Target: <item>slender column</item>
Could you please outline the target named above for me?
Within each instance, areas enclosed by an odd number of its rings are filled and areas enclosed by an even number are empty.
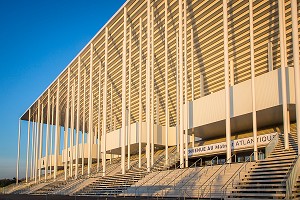
[[[127,9],[128,8],[124,7],[124,16],[123,37],[123,49],[122,62],[123,60],[122,69],[122,125],[121,142],[122,140],[121,149],[121,162],[122,174],[125,174],[125,156],[126,130],[126,46],[127,40],[126,42],[127,33],[126,35],[127,25]]]
[[[34,155],[33,166],[33,176],[36,184],[37,179],[36,181],[36,174],[37,176],[36,172],[37,168],[36,166],[37,160],[36,162],[37,154],[37,149],[38,147],[37,142],[38,132],[37,130],[39,129],[37,128],[38,126],[37,120],[38,121],[37,115],[38,115],[36,112],[35,117],[35,122],[34,127],[35,127],[34,131],[35,129],[34,134],[34,146],[33,151]]]
[[[91,169],[92,160],[91,149],[91,145],[93,130],[93,120],[92,122],[93,115],[93,111],[92,113],[93,107],[93,95],[92,88],[93,80],[92,82],[93,76],[93,45],[91,42],[90,47],[90,87],[89,92],[90,90],[89,99],[89,130],[88,128],[89,134],[88,132],[89,137],[88,144],[88,175],[90,175]]]
[[[188,86],[188,77],[187,72],[188,74],[187,57],[187,0],[184,0],[184,38],[184,58],[185,76],[185,111],[186,109],[185,116],[185,133],[185,166],[188,167],[188,120],[189,122],[188,113],[188,92],[187,94]]]
[[[41,120],[40,127],[41,125],[40,132],[40,136],[39,140],[40,138],[39,153],[39,181],[41,181],[41,177],[42,165],[42,157],[43,141],[43,124],[44,120],[43,122],[44,105],[42,103],[41,112]]]
[[[193,102],[195,98],[194,95],[194,35],[193,26],[191,29],[191,46],[190,44],[191,48],[191,88],[192,96],[192,100]],[[194,129],[192,129],[192,134],[191,138],[192,142],[192,146],[194,149],[195,145],[195,136]]]
[[[285,150],[289,149],[288,132],[288,123],[287,118],[288,120],[287,113],[287,100],[286,81],[286,68],[287,64],[286,59],[286,54],[285,25],[285,16],[284,12],[285,12],[284,4],[284,0],[278,0],[278,4],[279,22],[280,42],[280,51],[281,69],[282,97],[283,117],[284,136],[284,140]]]
[[[78,176],[78,168],[79,150],[79,142],[80,124],[80,97],[81,79],[81,68],[80,70],[81,64],[81,59],[79,55],[78,58],[78,75],[77,92],[77,101],[76,118],[76,155],[75,153],[76,157],[75,172],[75,176],[76,180]]]
[[[180,138],[179,133],[180,132],[179,129],[179,77],[178,70],[179,72],[178,60],[179,62],[178,57],[178,32],[176,32],[176,137],[177,151],[179,154],[179,147],[180,141],[179,143]]]
[[[183,34],[182,19],[183,21],[182,12],[182,0],[179,0],[179,84],[180,86],[179,91],[180,111],[179,127],[180,127],[179,131],[180,137],[180,168],[183,168],[184,166],[184,125],[183,106],[183,62],[183,37],[182,39]]]
[[[127,167],[128,165],[128,169],[130,169],[130,157],[131,135],[131,64],[132,66],[131,59],[131,44],[132,46],[131,37],[132,37],[131,32],[131,27],[130,25],[129,32],[129,76],[128,96],[128,137],[127,141],[128,145],[127,144],[128,150],[128,157],[127,155],[128,160],[127,163],[128,161]]]
[[[154,162],[154,90],[155,92],[154,85],[154,9],[152,5],[151,9],[152,17],[151,38],[151,47],[152,51],[151,58],[151,124],[150,122],[151,126],[151,166],[153,166]]]
[[[100,161],[101,151],[101,147],[100,149],[101,143],[102,141],[100,136],[101,122],[101,97],[100,99],[101,95],[101,69],[102,65],[103,64],[99,65],[99,80],[98,89],[99,87],[98,92],[99,96],[98,101],[98,135],[97,152],[97,172],[99,172],[100,168]],[[104,87],[103,89],[103,94],[104,92]],[[102,166],[103,164],[103,159],[102,161]]]
[[[83,112],[82,129],[82,176],[84,173],[84,161],[85,157],[84,153],[85,141],[85,126],[86,128],[85,116],[86,116],[85,112],[86,102],[85,104],[86,98],[86,69],[84,69],[84,83],[83,87],[84,89],[83,106]]]
[[[46,130],[47,128],[46,133],[46,144],[45,155],[46,153],[45,158],[45,171],[44,169],[45,180],[47,180],[48,168],[48,167],[49,151],[48,153],[49,145],[49,141],[50,125],[50,89],[48,89],[48,93],[47,108],[47,125]]]
[[[192,97],[192,101],[194,101],[194,32],[192,27],[191,30],[191,46],[190,44],[191,48],[191,80],[192,78],[191,83],[191,87]]]
[[[224,36],[224,57],[225,85],[225,102],[226,122],[226,133],[227,157],[228,163],[231,163],[231,159],[229,159],[231,156],[231,136],[230,117],[230,101],[229,78],[229,64],[228,45],[228,23],[227,4],[227,0],[223,0],[223,16]]]
[[[64,156],[64,179],[67,180],[67,174],[68,158],[68,133],[67,116],[68,110],[66,106],[65,113],[65,118],[64,123],[65,121],[64,128],[64,147],[65,151]]]
[[[74,120],[75,122],[74,118],[76,117],[74,115],[75,111],[74,113],[75,107],[74,108],[75,104],[75,94],[74,81],[73,83],[72,89],[71,106],[71,131],[70,136],[71,140],[70,145],[70,173],[72,178],[73,176],[73,163],[74,159],[73,155],[74,151]]]
[[[229,61],[230,70],[229,75],[230,73],[230,86],[233,86],[234,84],[234,63],[232,57]]]
[[[297,125],[296,130],[297,130],[298,150],[298,155],[300,155],[300,80],[299,73],[300,75],[299,64],[299,46],[298,19],[297,0],[291,0],[291,5],[292,25],[292,32],[293,52],[293,57],[294,69],[295,89],[296,110],[296,119]]]
[[[70,103],[69,105],[70,99],[70,68],[68,68],[68,72],[67,89],[67,94],[66,111],[65,128],[65,139],[66,144],[65,148],[66,150],[65,173],[67,173],[67,169],[68,157],[68,151],[69,129],[69,121],[70,115],[69,117]],[[71,160],[70,158],[69,175],[70,177],[71,169]],[[70,142],[70,152],[71,150],[71,140]],[[70,134],[71,136],[71,133]],[[66,180],[66,177],[65,178]]]
[[[26,184],[28,181],[28,168],[29,156],[29,152],[30,146],[29,148],[30,144],[30,124],[31,126],[30,122],[31,114],[31,109],[29,109],[28,118],[28,130],[27,145],[27,149],[26,164],[26,173],[25,178],[26,176],[25,180],[26,178]]]
[[[106,27],[105,30],[105,63],[104,80],[103,99],[103,121],[104,125],[102,134],[103,146],[103,162],[102,160],[103,166],[103,176],[107,175],[106,174],[106,142],[107,124],[107,84],[108,62],[108,27]]]
[[[16,185],[18,185],[19,179],[19,170],[20,154],[20,148],[21,132],[21,119],[19,119],[19,123],[18,136],[18,148],[17,161],[17,165],[16,169],[17,167],[16,174]]]
[[[52,162],[53,148],[52,150],[53,146],[53,136],[54,120],[54,96],[52,99],[52,109],[51,113],[52,111],[51,116],[51,129],[50,136],[51,134],[50,138],[51,136],[50,141],[50,180],[52,177],[52,168],[53,164]]]
[[[31,156],[30,161],[31,159],[30,164],[30,180],[33,180],[34,174],[33,168],[34,168],[33,164],[34,158],[34,148],[35,132],[35,118],[33,113],[32,122],[32,130],[31,145]]]
[[[59,91],[60,84],[60,80],[58,78],[57,85],[56,103],[56,119],[55,121],[56,125],[55,140],[55,144],[54,167],[54,179],[56,179],[57,175],[57,166],[59,151],[60,146],[59,142],[60,138],[60,119],[59,106],[60,102],[59,100],[60,96]]]
[[[270,42],[272,41],[268,42],[268,66],[269,72],[273,70],[273,51],[272,42]]]
[[[151,0],[148,0],[147,3],[147,51],[146,70],[146,127],[147,144],[146,148],[147,166],[147,171],[150,172],[150,138],[151,130],[150,111],[150,44],[151,46],[150,39],[150,8]]]
[[[40,100],[38,100],[38,106],[36,126],[36,139],[35,144],[36,142],[35,153],[35,183],[37,182],[39,166],[38,163],[39,165],[39,148],[40,142],[39,144],[40,130]]]
[[[165,130],[165,158],[166,166],[168,163],[168,131],[169,127],[168,118],[168,96],[168,0],[165,0],[165,11],[164,9],[165,15],[165,30],[164,32],[165,36],[164,40],[165,54],[165,123],[166,121]]]
[[[139,49],[139,136],[139,141],[138,139],[139,145],[139,168],[141,168],[141,153],[142,149],[141,149],[142,131],[142,20],[140,17],[139,22],[140,29],[139,32],[139,42],[140,40]]]
[[[257,160],[258,158],[257,136],[257,123],[256,112],[256,108],[255,81],[255,72],[254,53],[254,39],[253,20],[253,0],[250,0],[249,2],[250,20],[250,48],[251,66],[251,82],[252,100],[252,110],[253,130],[254,148],[254,160]]]

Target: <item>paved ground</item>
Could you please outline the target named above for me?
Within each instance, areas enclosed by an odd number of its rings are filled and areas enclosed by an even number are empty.
[[[138,197],[137,198],[131,197],[132,198],[114,197],[107,197],[109,198],[101,197],[95,197],[71,196],[52,195],[41,195],[43,196],[35,195],[0,195],[0,200],[83,200],[87,199],[96,200],[114,200],[118,199],[129,200],[147,200],[145,199],[151,200],[158,199],[156,198]],[[175,198],[163,198],[166,199],[177,199]]]

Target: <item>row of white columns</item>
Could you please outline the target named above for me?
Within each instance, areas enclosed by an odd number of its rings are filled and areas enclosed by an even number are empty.
[[[184,155],[184,148],[187,149],[187,145],[188,115],[184,116],[183,109],[184,102],[188,110],[187,87],[187,9],[186,1],[179,0],[179,29],[176,38],[176,42],[177,68],[176,72],[177,98],[177,133],[179,137],[178,143],[180,156],[180,167],[188,166],[188,160],[187,151]],[[154,25],[154,11],[151,7],[151,0],[147,0],[147,48],[146,71],[146,140],[147,144],[146,148],[147,170],[149,171],[154,162],[154,134],[153,130],[154,118]],[[36,181],[41,179],[41,162],[43,145],[44,105],[38,101],[37,112],[33,113],[29,109],[26,166],[26,181],[28,181],[29,161],[29,157],[31,157],[30,166],[30,177]],[[54,123],[54,107],[56,108],[55,113],[55,119],[54,164],[50,158],[50,168],[49,172],[51,178],[53,166],[54,170],[54,179],[57,177],[58,157],[60,150],[60,81],[58,78],[56,92],[56,102],[54,106],[54,95],[52,98],[52,112],[51,107],[50,89],[48,93],[46,137],[45,181],[47,178],[49,163],[49,155],[52,155],[52,143]],[[130,144],[130,115],[131,99],[130,95],[131,91],[129,87],[129,100],[126,107],[126,80],[127,66],[126,62],[127,48],[127,8],[124,6],[124,28],[123,51],[122,84],[122,135],[121,158],[122,173],[125,174],[125,162],[126,128],[128,131],[128,144]],[[71,152],[70,157],[69,176],[73,177],[73,158],[75,111],[75,82],[70,87],[70,68],[68,68],[67,99],[66,106],[64,130],[65,166],[64,164],[65,176],[67,180],[68,141],[69,127],[71,128],[70,139],[70,146]],[[287,103],[286,80],[285,67],[287,67],[284,3],[283,0],[278,1],[280,35],[281,69],[284,131],[285,145],[285,149],[289,148],[288,138],[289,126]],[[228,25],[227,0],[223,0],[224,51],[226,129],[227,159],[231,163],[230,93],[229,88],[229,64],[228,41]],[[296,113],[297,122],[300,122],[300,99],[299,58],[297,4],[296,0],[291,0],[292,16],[292,29],[293,55],[295,75]],[[105,33],[105,67],[103,93],[103,107],[102,138],[100,141],[100,118],[98,124],[98,156],[100,151],[100,142],[103,146],[102,160],[106,160],[107,94],[108,44],[108,29],[106,26]],[[250,26],[250,50],[253,127],[253,137],[257,138],[257,124],[255,98],[255,81],[254,44],[253,21],[253,1],[250,0],[249,4]],[[88,174],[91,173],[92,156],[91,147],[93,136],[93,95],[92,91],[93,79],[93,45],[91,42],[90,47],[90,78],[88,136]],[[165,93],[166,141],[168,140],[169,114],[168,107],[168,11],[168,0],[165,0]],[[141,167],[142,95],[142,20],[140,19],[140,29],[139,66],[140,70],[139,93],[140,102],[139,109],[139,167]],[[76,132],[76,150],[75,178],[78,174],[80,118],[79,119],[80,107],[80,86],[81,82],[80,57],[78,57],[78,81]],[[194,100],[193,46],[193,30],[191,30],[192,85],[192,100]],[[82,134],[82,153],[84,156],[84,148],[86,127],[85,110],[83,111]],[[19,124],[17,171],[17,181],[19,177],[20,146],[21,130],[21,118]],[[129,51],[129,85],[131,87],[131,49]],[[84,110],[85,108],[86,90],[85,86],[86,82],[86,73],[84,70]],[[257,158],[257,143],[254,139],[254,154],[256,160]],[[128,170],[130,167],[130,145],[128,145]],[[104,177],[106,170],[106,162],[102,161],[102,168]],[[99,88],[99,118],[100,116],[100,97],[101,79],[100,77]],[[297,126],[298,140],[298,146],[300,143],[300,126]],[[71,123],[69,123],[70,97],[71,91]],[[166,143],[166,162],[168,162],[168,144]],[[130,27],[129,38],[129,48],[131,48],[131,29]],[[31,156],[29,156],[30,147],[30,132],[32,132],[31,143]],[[82,173],[83,175],[84,157],[82,157]],[[49,151],[49,136],[50,138],[50,154]],[[128,108],[128,118],[125,117]],[[159,106],[158,99],[155,106]],[[98,75],[101,77],[101,70]],[[98,157],[97,162],[101,159]],[[99,170],[99,163],[97,169]]]

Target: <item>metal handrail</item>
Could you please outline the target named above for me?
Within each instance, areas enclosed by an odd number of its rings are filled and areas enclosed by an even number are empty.
[[[144,181],[141,185],[138,186],[138,188],[145,184],[146,183],[151,179],[153,178],[151,177],[148,178],[148,179]],[[170,161],[171,160],[172,162],[173,158],[172,157],[168,157],[170,158],[166,159]],[[159,170],[157,175],[163,171],[165,170]],[[175,154],[173,153],[170,155],[175,155],[176,157],[176,152]],[[169,171],[169,166],[167,168]],[[175,157],[174,158],[175,160]]]
[[[231,184],[233,187],[233,183],[236,177],[237,177],[238,175],[240,180],[240,175],[243,168],[246,169],[247,164],[251,162],[252,162],[252,156],[253,156],[255,152],[252,152],[250,155],[245,161],[238,169],[228,181],[223,185],[221,189],[223,192],[222,191],[223,195],[226,194],[228,186]]]
[[[185,173],[185,172],[191,168],[193,167],[191,166],[196,166],[197,163],[201,160],[202,162],[202,158],[199,158],[199,159],[195,161],[192,165],[184,170],[183,171],[182,173],[181,173],[172,180],[169,182],[167,186],[169,186],[171,182],[172,183],[174,180],[174,189],[175,187],[175,180],[180,176]],[[217,156],[216,156],[211,160],[211,164],[212,162]],[[165,192],[164,197],[166,194]],[[202,168],[201,171],[203,170]],[[216,159],[218,160],[218,158]],[[216,162],[218,163],[218,161]]]
[[[214,165],[213,164],[213,160],[216,159],[217,161],[217,166],[218,164],[218,156],[216,156],[212,158],[211,161],[210,166]]]
[[[277,131],[276,134],[272,139],[267,145],[265,148],[266,156],[266,158],[270,156],[271,153],[277,145],[279,140],[279,134]]]
[[[300,172],[299,167],[300,169],[300,161],[299,156],[298,154],[294,161],[291,170],[289,170],[288,176],[286,180],[286,199],[291,199],[293,190],[293,188],[298,178],[299,178]]]
[[[167,172],[162,178],[158,180],[153,184],[151,186],[153,187],[155,185],[168,175],[175,170],[179,168],[182,164],[179,165],[172,170],[168,170],[168,174]],[[143,183],[142,185],[138,186],[135,190],[135,195],[136,197],[136,193],[140,188],[140,187],[150,180],[148,177],[148,180],[144,182]],[[175,161],[177,153],[176,153],[172,155],[175,155],[174,159]],[[160,170],[159,174],[161,172]],[[170,157],[169,159],[171,159]],[[148,191],[148,188],[147,189]]]
[[[228,163],[227,162],[231,160],[233,157],[237,157],[236,156],[234,153],[231,157],[226,160],[224,164],[223,164],[212,174],[210,178],[206,181],[199,187],[198,188],[198,200],[199,198],[199,192],[200,190],[204,192],[208,185],[206,185],[207,182],[211,183],[209,185],[213,184],[212,183],[215,179],[223,170],[219,172],[220,169],[224,166],[226,165],[226,168],[225,166],[224,170],[226,169],[228,165],[225,164],[227,164],[231,165],[232,162]],[[204,185],[205,187],[202,190],[202,188]],[[202,197],[204,196],[202,193]],[[217,174],[218,171],[219,173]]]
[[[199,172],[195,174],[191,177],[189,178],[191,179],[197,174],[203,171],[207,166],[206,166],[202,167],[202,168]],[[185,183],[178,188],[175,189],[178,189],[182,190],[182,188],[191,180],[187,180]],[[201,160],[201,167],[202,165],[202,158],[201,158],[196,161],[196,162],[200,160]],[[196,164],[194,168],[195,170],[196,166]]]

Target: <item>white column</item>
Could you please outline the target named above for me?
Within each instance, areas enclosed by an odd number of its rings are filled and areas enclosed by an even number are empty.
[[[225,85],[225,100],[226,120],[226,136],[227,154],[226,152],[228,163],[231,163],[231,159],[229,159],[231,156],[231,136],[230,117],[230,97],[229,78],[229,66],[228,43],[228,23],[227,4],[227,0],[223,0],[223,16],[224,36],[224,57]]]
[[[178,32],[176,32],[176,137],[177,151],[179,154],[179,147],[180,141],[179,143],[180,138],[179,131],[179,100],[179,69],[178,48]]]
[[[140,40],[139,49],[139,136],[138,134],[139,140],[138,139],[139,144],[139,168],[141,168],[141,150],[142,152],[141,146],[142,128],[142,20],[140,17],[139,22],[140,29],[139,32],[139,42]]]
[[[39,181],[41,181],[41,177],[42,165],[42,157],[43,141],[43,118],[44,106],[42,103],[41,112],[41,121],[40,126],[41,126],[40,131],[39,135],[40,134],[39,138],[40,136],[39,140],[40,138],[39,153],[39,159],[38,157],[39,165]]]
[[[168,131],[169,127],[168,118],[168,96],[168,24],[167,26],[168,20],[168,0],[165,0],[165,11],[164,9],[165,15],[165,29],[164,34],[165,38],[164,42],[165,52],[165,142],[165,158],[166,166],[168,163]]]
[[[33,143],[34,141],[33,154],[34,154],[33,159],[33,177],[35,180],[36,182],[36,158],[37,154],[36,156],[37,150],[36,152],[37,148],[37,112],[35,115],[34,131],[34,139]]]
[[[19,119],[19,123],[18,136],[18,149],[17,160],[16,179],[16,185],[18,185],[19,177],[19,170],[20,154],[20,148],[21,132],[21,119]]]
[[[101,171],[100,170],[100,164],[101,148],[101,143],[102,141],[100,135],[100,131],[101,127],[103,128],[103,125],[102,127],[101,124],[101,72],[102,64],[103,63],[99,64],[99,73],[98,94],[99,98],[98,99],[98,129],[97,133],[98,135],[97,152],[97,172]],[[99,62],[101,62],[100,60]],[[101,161],[103,162],[103,160]],[[103,163],[101,164],[103,165]],[[104,89],[103,90],[104,92]]]
[[[230,74],[229,72],[230,76],[230,86],[233,86],[234,84],[234,63],[232,57],[229,61],[230,67]]]
[[[37,124],[36,140],[35,157],[35,183],[37,182],[39,166],[39,148],[40,142],[39,144],[40,132],[40,100],[38,100],[38,104],[37,119],[36,125]]]
[[[34,174],[33,168],[34,168],[33,162],[34,160],[34,148],[35,132],[35,118],[33,113],[32,122],[32,130],[31,145],[31,154],[30,158],[31,156],[30,161],[30,180],[33,180]]]
[[[50,138],[51,136],[50,141],[50,180],[52,177],[52,169],[53,163],[52,163],[53,147],[53,136],[54,120],[54,95],[52,98],[51,117],[51,129],[50,136],[51,134]]]
[[[151,20],[152,24],[151,29],[151,66],[151,123],[150,121],[151,127],[151,157],[150,155],[151,161],[151,166],[153,166],[154,162],[154,90],[155,92],[154,85],[154,10],[152,5],[151,10],[152,11],[151,14],[152,18]]]
[[[50,125],[50,89],[48,89],[48,95],[47,99],[48,97],[47,104],[47,117],[46,138],[45,160],[45,171],[44,169],[45,180],[47,180],[48,168],[49,152],[48,153],[49,145],[49,141]]]
[[[26,174],[25,176],[26,182],[27,183],[28,181],[28,168],[29,156],[29,152],[30,146],[29,148],[30,144],[30,128],[31,122],[30,124],[31,113],[31,109],[29,109],[28,114],[28,130],[27,145],[27,149],[26,164],[26,172],[25,170]]]
[[[179,87],[180,114],[179,124],[180,144],[180,168],[183,168],[184,166],[184,125],[183,106],[183,62],[183,37],[182,39],[183,34],[182,19],[183,21],[182,12],[182,0],[179,0],[179,81],[180,89]]]
[[[191,29],[191,80],[192,78],[191,83],[191,85],[192,89],[191,87],[192,97],[192,101],[194,101],[194,37],[193,26]]]
[[[128,96],[128,135],[127,144],[128,150],[127,159],[128,157],[127,166],[129,170],[130,168],[130,150],[131,142],[130,144],[131,138],[131,64],[132,66],[131,59],[131,44],[132,46],[131,38],[132,36],[131,31],[131,25],[129,28],[129,76]]]
[[[65,118],[64,123],[65,121],[64,128],[64,146],[65,152],[63,156],[64,156],[64,179],[67,180],[67,174],[68,158],[68,133],[67,116],[68,110],[66,106],[65,113]]]
[[[123,25],[124,23],[123,30],[123,49],[122,62],[123,60],[122,69],[122,125],[121,142],[122,140],[121,149],[121,162],[122,174],[125,174],[125,157],[126,129],[126,46],[127,40],[126,42],[127,33],[126,35],[127,23],[127,9],[128,8],[124,7],[124,11],[123,15],[124,19]]]
[[[65,180],[67,175],[66,176],[67,171],[68,155],[68,148],[69,126],[69,112],[70,108],[69,104],[70,100],[70,68],[68,68],[68,72],[67,89],[66,111],[65,118],[65,147],[66,151],[65,153],[66,157],[65,164]],[[71,167],[71,161],[70,159],[69,175],[70,177]],[[71,149],[71,140],[70,142],[70,151]],[[71,136],[71,133],[70,134]]]
[[[254,160],[257,160],[258,158],[257,136],[257,125],[256,112],[256,108],[255,81],[255,72],[254,53],[254,39],[253,20],[253,0],[250,0],[249,2],[250,20],[250,53],[251,61],[250,59],[251,65],[251,83],[252,101],[252,113],[253,129],[254,147]]]
[[[286,57],[286,50],[285,21],[285,14],[284,0],[278,0],[278,4],[279,22],[280,42],[280,51],[281,69],[281,73],[282,93],[282,97],[283,117],[284,136],[284,140],[285,150],[289,149],[288,133],[288,129],[287,104],[287,100],[286,81],[286,71],[285,71],[287,66]]]
[[[185,130],[185,166],[188,167],[188,129],[188,120],[189,122],[188,115],[188,92],[187,94],[188,86],[188,77],[187,73],[188,73],[187,67],[188,69],[187,62],[187,0],[184,0],[184,58],[185,76],[185,111],[186,109],[185,116],[185,124],[184,122]]]
[[[90,47],[90,87],[89,92],[90,90],[89,99],[89,121],[88,138],[89,136],[88,143],[88,175],[90,175],[91,169],[92,160],[91,149],[91,144],[93,132],[93,119],[92,121],[93,115],[93,111],[92,113],[93,107],[93,102],[92,104],[93,98],[92,86],[93,82],[92,80],[93,78],[93,45],[91,42]]]
[[[73,80],[72,92],[71,105],[71,125],[70,125],[71,127],[70,140],[71,138],[70,143],[70,173],[72,178],[73,176],[73,163],[74,159],[73,155],[74,151],[74,126],[75,118],[74,120],[75,116],[74,117],[75,113],[75,88],[74,84],[75,84]]]
[[[297,0],[291,0],[291,5],[292,25],[292,32],[293,52],[293,57],[294,69],[295,89],[296,110],[296,118],[297,126],[296,130],[297,130],[298,150],[298,155],[300,155],[300,80],[299,73],[300,75],[299,64],[299,44],[298,19]]]
[[[150,44],[151,46],[150,39],[150,8],[151,0],[148,0],[147,3],[147,51],[146,70],[146,127],[147,144],[146,148],[147,166],[147,171],[150,172],[150,136],[151,132],[150,105]]]
[[[103,147],[103,156],[102,160],[103,168],[103,176],[107,175],[106,174],[106,142],[107,124],[107,84],[108,62],[108,27],[106,27],[105,30],[105,63],[104,80],[103,99],[103,122],[104,124],[102,133]]]
[[[268,66],[269,72],[273,70],[273,50],[272,43],[270,40],[268,43]]]
[[[82,151],[82,158],[81,156],[82,162],[82,176],[84,173],[84,163],[85,157],[84,153],[85,137],[85,129],[86,125],[85,116],[86,116],[85,112],[86,102],[85,104],[86,98],[86,69],[84,69],[84,81],[83,88],[84,92],[83,103],[83,112],[82,129],[82,147],[81,145]]]
[[[79,150],[79,142],[80,124],[80,101],[81,77],[81,71],[80,66],[81,68],[81,60],[79,55],[78,58],[78,75],[77,92],[77,102],[76,119],[76,156],[75,173],[75,177],[77,180],[78,174],[78,168]]]
[[[60,96],[59,91],[60,84],[60,80],[58,78],[57,82],[57,86],[56,103],[56,119],[55,121],[56,125],[55,138],[55,142],[54,163],[54,179],[56,179],[57,175],[57,166],[58,158],[60,147],[60,142],[59,144],[60,136],[60,119],[59,106],[60,102],[59,100]]]

